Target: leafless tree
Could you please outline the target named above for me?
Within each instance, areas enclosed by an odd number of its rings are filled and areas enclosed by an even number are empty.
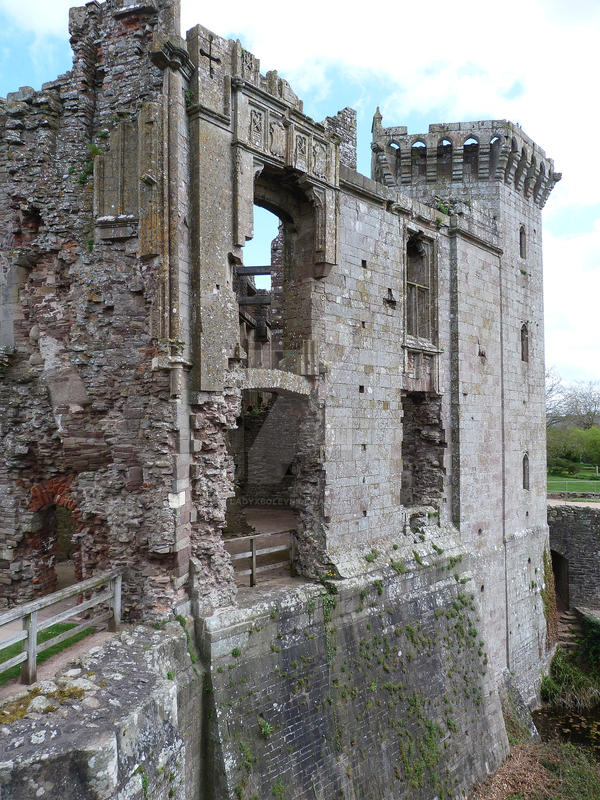
[[[570,423],[582,429],[586,430],[600,423],[600,381],[593,381],[583,382],[579,381],[567,387],[565,391],[564,401],[565,405],[565,413]]]
[[[557,425],[564,421],[566,411],[565,404],[565,397],[566,389],[559,375],[551,368],[547,368],[545,375],[546,413],[546,425],[549,427]]]

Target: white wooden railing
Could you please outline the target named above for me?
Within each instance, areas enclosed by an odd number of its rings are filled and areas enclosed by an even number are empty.
[[[78,583],[59,591],[18,606],[0,615],[0,635],[2,626],[21,620],[23,630],[13,635],[0,640],[0,650],[20,642],[24,642],[23,652],[0,664],[0,670],[4,671],[21,663],[21,681],[26,684],[34,683],[37,679],[37,654],[70,638],[83,630],[108,622],[108,630],[117,631],[121,621],[121,606],[122,570],[115,570]],[[41,643],[37,642],[38,633],[48,628],[101,604],[108,604],[108,609],[78,624],[66,631]],[[88,593],[101,587],[106,584],[107,588],[80,602],[75,602],[52,616],[42,619],[37,618],[40,611],[51,606]]]
[[[295,530],[289,530],[269,534],[261,533],[225,540],[225,547],[231,556],[236,576],[250,576],[250,586],[255,586],[257,581],[257,575],[289,564],[291,576],[295,574],[294,569],[296,558]],[[281,537],[288,536],[288,543],[259,548],[256,540],[271,537]],[[285,558],[258,566],[257,562],[258,558],[278,553],[286,553]],[[237,562],[250,559],[250,566],[246,568],[239,566]],[[240,543],[246,543],[246,549],[241,552],[237,551]]]

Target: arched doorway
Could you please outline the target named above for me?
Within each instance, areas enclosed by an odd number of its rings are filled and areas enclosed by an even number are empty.
[[[74,538],[77,528],[77,522],[71,510],[62,505],[50,504],[38,510],[34,524],[34,532],[28,544],[33,574],[32,581],[36,596],[42,596],[77,583],[75,559],[77,549]]]
[[[551,549],[552,566],[554,577],[557,602],[559,611],[567,610],[570,606],[569,585],[569,568],[568,559],[556,551]]]

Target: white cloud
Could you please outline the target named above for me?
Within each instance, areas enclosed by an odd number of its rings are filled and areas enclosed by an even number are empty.
[[[0,0],[0,11],[5,13],[10,18],[20,27],[41,37],[48,36],[67,37],[67,33],[69,8],[78,4],[69,0],[24,0]]]
[[[578,235],[561,237],[545,234],[544,249],[546,340],[546,352],[547,362],[555,367],[557,372],[566,380],[600,380],[600,343],[598,305],[600,294],[600,219],[597,219],[592,232]]]

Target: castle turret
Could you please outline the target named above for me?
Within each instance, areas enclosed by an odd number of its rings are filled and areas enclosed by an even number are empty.
[[[427,134],[409,134],[405,127],[384,128],[378,111],[373,122],[372,177],[438,210],[440,230],[447,226],[447,263],[440,244],[438,280],[450,282],[450,343],[452,424],[450,465],[452,494],[452,518],[466,547],[480,558],[479,573],[486,576],[477,595],[486,629],[493,632],[492,662],[505,665],[534,684],[544,626],[541,604],[531,588],[539,583],[535,571],[547,546],[545,437],[542,236],[541,211],[561,175],[555,172],[553,160],[515,124],[504,120],[429,125]],[[485,484],[486,520],[482,516],[481,489]],[[529,626],[523,623],[524,616],[537,622]],[[498,645],[504,640],[505,654]]]
[[[412,196],[425,201],[435,195],[469,199],[475,198],[484,203],[489,200],[491,187],[502,183],[529,200],[540,209],[544,207],[550,193],[562,175],[554,171],[554,163],[516,124],[503,120],[468,122],[430,125],[428,134],[408,134],[405,126],[383,128],[381,114],[377,108],[373,121],[373,153],[372,174],[374,179],[387,184],[391,175],[394,183]]]

